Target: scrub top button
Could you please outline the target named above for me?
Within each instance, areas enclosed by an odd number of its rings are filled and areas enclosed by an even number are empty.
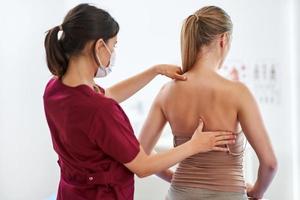
[[[93,177],[89,177],[89,181],[93,181],[94,178]]]

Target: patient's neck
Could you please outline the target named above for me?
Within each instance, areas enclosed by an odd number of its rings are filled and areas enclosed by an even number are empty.
[[[204,71],[211,72],[215,73],[219,68],[221,61],[220,57],[214,52],[208,52],[204,53],[198,54],[196,61],[191,70],[188,71],[191,73],[203,73]]]

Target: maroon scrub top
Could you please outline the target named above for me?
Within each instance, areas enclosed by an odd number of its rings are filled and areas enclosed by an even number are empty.
[[[47,85],[44,94],[44,106],[46,117],[51,134],[54,149],[58,155],[58,161],[61,171],[61,176],[57,196],[57,200],[132,200],[134,195],[134,174],[126,168],[123,164],[131,161],[136,157],[139,152],[139,145],[129,121],[126,115],[118,103],[112,99],[95,92],[86,85],[82,85],[75,87],[70,87],[62,83],[60,79],[52,78]],[[104,94],[104,89],[100,89]]]

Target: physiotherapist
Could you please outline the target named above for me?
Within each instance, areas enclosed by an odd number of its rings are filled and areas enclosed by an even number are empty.
[[[223,146],[234,142],[235,136],[228,132],[202,132],[203,123],[200,123],[191,140],[184,144],[163,153],[147,155],[136,138],[127,116],[119,104],[130,97],[147,84],[157,75],[161,74],[174,79],[185,80],[179,67],[167,65],[156,65],[143,72],[117,84],[107,89],[102,88],[94,83],[94,78],[107,76],[111,71],[115,55],[114,47],[117,42],[117,36],[119,29],[119,24],[106,11],[88,4],[80,4],[69,11],[65,17],[62,24],[48,31],[44,42],[48,67],[53,76],[47,84],[44,94],[44,106],[46,117],[50,131],[54,150],[58,155],[58,162],[61,172],[57,195],[57,200],[132,200],[134,196],[134,174],[142,177],[161,172],[193,154],[211,151],[228,151]],[[134,34],[140,34],[137,27]],[[58,32],[62,33],[60,38]]]

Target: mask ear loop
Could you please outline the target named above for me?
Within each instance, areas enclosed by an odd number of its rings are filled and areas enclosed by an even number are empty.
[[[96,40],[93,45],[92,50],[93,56],[96,63],[98,67],[98,68],[95,74],[95,76],[96,78],[99,71],[100,70],[102,74],[101,76],[106,76],[107,74],[107,72],[106,72],[101,60],[96,51],[96,44],[98,40]],[[102,38],[101,41],[103,41]]]
[[[248,142],[246,137],[245,136],[244,134],[244,138],[243,143],[245,143],[243,149],[240,153],[235,153],[231,152],[231,151],[228,145],[226,145],[227,148],[230,155],[234,156],[238,156],[242,155],[245,151],[246,150],[247,142]],[[241,130],[237,133],[235,134],[242,134],[243,132],[243,130]]]
[[[101,40],[109,54],[111,55],[109,56],[112,56],[112,52],[108,47],[106,43],[105,43],[103,39],[101,39]],[[99,63],[101,66],[106,68],[107,66],[104,66],[101,61],[99,57],[96,55],[98,60],[99,60]],[[109,66],[110,63],[108,63],[108,66]]]
[[[94,57],[96,61],[97,65],[100,65],[104,67],[103,62],[102,64],[101,60],[97,54],[96,51],[95,46],[96,48],[97,39],[94,43],[93,47],[93,51]],[[103,39],[100,39],[101,41],[104,45],[106,49],[109,53],[111,55],[112,53],[106,44]]]
[[[112,51],[108,48],[107,44],[105,43],[103,39],[100,40],[103,42],[103,43],[105,47],[109,53],[111,55],[112,55]]]

